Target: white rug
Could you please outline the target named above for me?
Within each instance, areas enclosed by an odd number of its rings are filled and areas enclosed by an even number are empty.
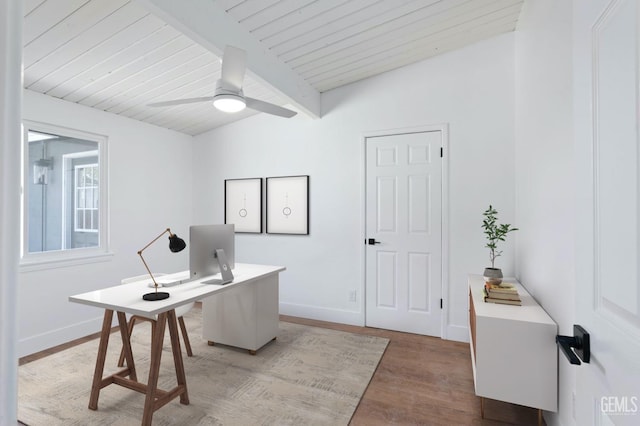
[[[194,309],[185,317],[194,354],[191,358],[183,351],[190,405],[183,405],[176,399],[154,412],[153,425],[347,425],[388,344],[387,339],[281,322],[277,340],[269,343],[253,356],[246,351],[224,346],[208,346],[201,336],[200,309]],[[87,409],[98,344],[97,339],[19,367],[19,420],[31,426],[46,425],[140,425],[145,395],[112,384],[101,391],[97,412]],[[139,323],[133,331],[132,346],[139,380],[145,381],[148,374],[150,327],[149,323]],[[171,389],[176,383],[167,329],[159,383],[160,389]],[[121,345],[119,333],[111,333],[105,376],[118,370],[116,363]]]

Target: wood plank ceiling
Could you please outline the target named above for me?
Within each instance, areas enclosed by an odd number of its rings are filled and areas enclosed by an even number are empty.
[[[150,13],[139,2],[127,0],[24,0],[23,42],[24,86],[30,90],[192,135],[256,114],[249,110],[234,114],[219,112],[209,102],[161,108],[148,107],[147,103],[191,97],[211,96],[220,73],[220,58]],[[489,38],[515,29],[524,0],[209,0],[251,37],[320,93]],[[245,95],[280,105],[289,106],[289,100],[249,70],[244,83]],[[187,8],[189,1],[182,0]]]

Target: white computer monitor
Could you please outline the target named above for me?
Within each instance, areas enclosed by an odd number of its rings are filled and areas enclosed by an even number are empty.
[[[235,266],[235,230],[233,224],[217,224],[213,225],[190,225],[189,261],[190,275],[191,280],[198,279],[202,279],[221,272],[220,264],[216,254],[216,250],[223,249],[226,256],[227,263],[232,270]]]

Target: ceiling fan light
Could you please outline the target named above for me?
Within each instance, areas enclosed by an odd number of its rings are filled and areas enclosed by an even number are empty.
[[[246,103],[242,97],[232,94],[219,94],[214,97],[213,102],[213,106],[222,111],[232,113],[242,111],[246,107]]]

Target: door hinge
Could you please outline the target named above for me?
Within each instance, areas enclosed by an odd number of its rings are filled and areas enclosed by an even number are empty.
[[[440,152],[440,156],[442,159],[443,155],[443,147],[441,147]]]
[[[440,299],[440,309],[443,309],[443,299]]]

